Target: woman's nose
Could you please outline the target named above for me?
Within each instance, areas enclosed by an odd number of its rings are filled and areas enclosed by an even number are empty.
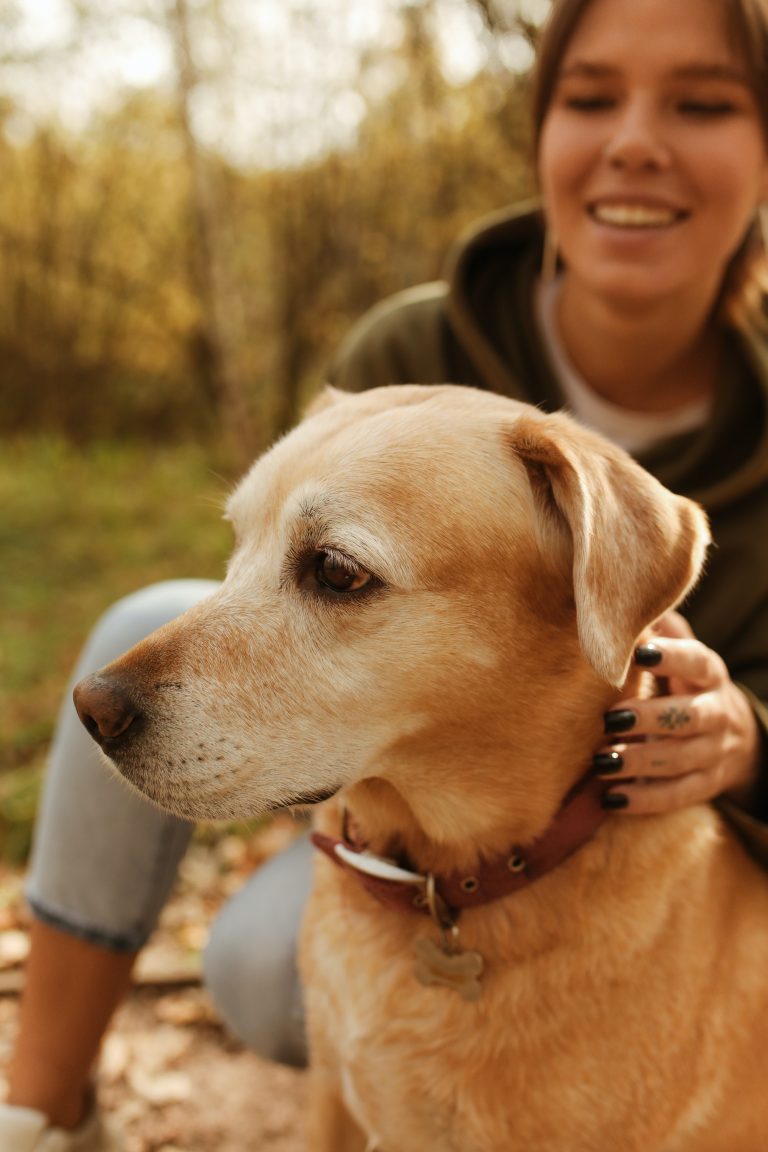
[[[613,167],[630,170],[662,170],[668,167],[671,161],[671,152],[665,140],[662,119],[654,110],[640,101],[630,102],[620,111],[620,115],[614,123],[613,130],[603,149],[604,156]]]

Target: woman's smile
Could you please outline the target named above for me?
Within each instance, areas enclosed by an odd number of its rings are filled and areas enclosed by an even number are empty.
[[[721,5],[694,0],[677,0],[672,13],[667,0],[593,0],[586,10],[564,54],[553,96],[543,124],[539,153],[539,172],[547,219],[565,267],[569,293],[577,282],[581,300],[591,296],[611,304],[670,307],[672,300],[706,318],[718,294],[726,268],[750,228],[759,202],[768,196],[768,156],[759,110],[748,80],[747,64],[729,29]]]
[[[687,213],[676,208],[644,199],[635,200],[629,197],[617,197],[613,199],[604,198],[594,201],[587,206],[588,215],[600,225],[623,230],[649,230],[668,229],[687,219]]]

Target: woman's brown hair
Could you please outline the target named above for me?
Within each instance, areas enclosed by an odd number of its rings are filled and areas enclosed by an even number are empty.
[[[578,23],[592,0],[553,0],[548,18],[541,32],[533,78],[531,106],[533,151],[537,157],[544,122],[555,91],[562,61]],[[768,149],[768,0],[710,0],[723,8],[734,40],[746,62],[752,91],[756,100]],[[731,314],[758,309],[765,317],[765,302],[768,297],[768,235],[763,236],[760,221],[756,219],[740,247],[733,257],[725,277],[721,299],[724,310]]]

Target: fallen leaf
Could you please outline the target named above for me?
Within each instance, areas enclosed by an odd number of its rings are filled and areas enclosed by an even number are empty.
[[[190,1077],[182,1072],[169,1072],[158,1075],[141,1068],[131,1068],[128,1073],[128,1082],[135,1093],[150,1103],[157,1106],[186,1101],[191,1097],[192,1087]]]
[[[28,933],[18,930],[8,930],[0,933],[0,969],[11,968],[23,963],[27,958],[30,948],[30,943]]]
[[[176,993],[169,994],[160,998],[155,1006],[155,1013],[158,1019],[165,1023],[177,1026],[187,1026],[204,1023],[214,1023],[218,1021],[217,1015],[207,995],[201,989],[191,989]]]

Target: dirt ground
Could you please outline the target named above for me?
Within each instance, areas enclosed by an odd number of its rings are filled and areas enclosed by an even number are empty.
[[[102,1103],[124,1135],[124,1152],[302,1152],[306,1152],[301,1129],[304,1073],[265,1062],[228,1040],[218,1024],[198,1019],[201,991],[193,988],[172,992],[138,988],[120,1012],[104,1049],[100,1088]],[[0,1000],[0,1059],[4,1064],[15,1029],[17,998],[7,996]],[[187,1009],[192,1017],[191,1023],[183,1022]]]
[[[263,1061],[226,1035],[199,980],[199,961],[212,915],[223,899],[240,885],[247,874],[296,835],[296,824],[283,820],[251,838],[227,837],[212,845],[194,845],[184,862],[177,893],[167,907],[152,945],[142,957],[133,992],[117,1015],[102,1052],[99,1096],[124,1137],[126,1152],[306,1152],[302,1132],[305,1073]],[[0,1096],[5,1088],[3,1074],[15,1035],[19,991],[23,983],[28,923],[21,896],[21,876],[7,869],[0,872]]]

